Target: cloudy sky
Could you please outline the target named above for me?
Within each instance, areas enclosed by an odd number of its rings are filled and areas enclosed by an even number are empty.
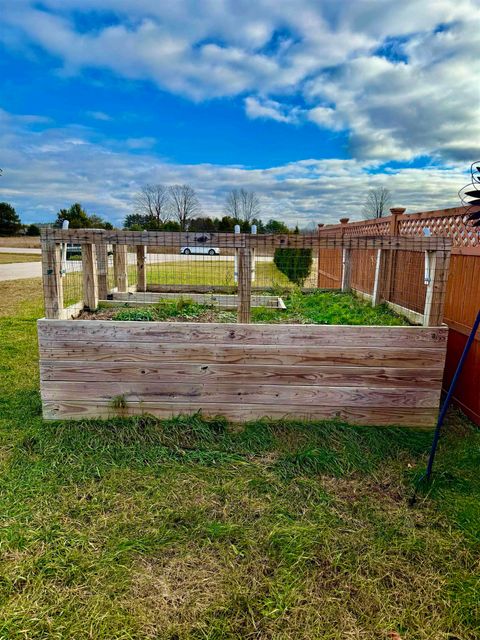
[[[457,190],[465,183],[467,166],[480,155],[480,96],[477,70],[480,57],[480,15],[474,0],[221,0],[2,0],[0,26],[0,199],[13,203],[25,222],[53,220],[56,211],[76,201],[119,225],[131,208],[134,194],[145,183],[189,182],[197,189],[205,215],[221,215],[226,192],[238,186],[259,192],[264,218],[275,217],[302,225],[335,221],[345,215],[358,219],[367,189],[388,186],[395,202],[411,211],[458,206]]]

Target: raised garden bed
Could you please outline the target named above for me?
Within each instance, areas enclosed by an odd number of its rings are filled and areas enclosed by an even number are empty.
[[[446,349],[447,329],[441,325],[449,250],[443,239],[365,238],[319,240],[318,236],[250,236],[231,234],[206,234],[72,230],[49,230],[44,233],[44,290],[47,319],[38,321],[43,416],[50,419],[125,416],[149,413],[161,417],[200,412],[208,416],[222,415],[235,422],[264,417],[318,419],[338,418],[358,424],[433,427],[437,415]],[[195,241],[233,251],[229,269],[235,283],[193,282],[190,277],[195,265],[183,262],[181,269],[189,283],[177,282],[178,292],[168,282],[157,284],[146,258],[146,246],[186,246]],[[408,321],[387,308],[388,298],[383,297],[392,274],[394,252],[405,250],[426,253],[428,282],[422,326],[408,326]],[[341,293],[337,291],[305,293],[305,282],[314,262],[315,251],[342,250]],[[81,286],[77,291],[75,308],[65,309],[60,255],[60,242],[78,242],[82,245]],[[374,284],[368,303],[349,294],[353,251],[376,251]],[[274,266],[292,285],[277,295],[272,278],[258,289],[260,271],[272,274]],[[110,284],[107,245],[114,244],[114,287]],[[136,247],[136,268],[129,264],[127,245]],[[76,320],[63,320],[83,310],[96,310]],[[129,282],[131,266],[136,269],[136,285]],[[230,308],[233,300],[237,305],[236,320]],[[159,273],[168,263],[157,263]]]

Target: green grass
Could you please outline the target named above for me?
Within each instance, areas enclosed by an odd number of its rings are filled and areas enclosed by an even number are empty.
[[[262,307],[252,308],[251,317],[253,323],[300,323],[366,325],[408,325],[407,321],[392,311],[385,305],[380,305],[374,308],[368,303],[349,293],[324,292],[320,291],[314,293],[304,294],[299,290],[294,290],[282,297],[286,305],[285,310]],[[131,306],[129,302],[118,312],[112,312],[112,319],[132,321],[161,321],[178,319],[196,321],[236,322],[236,310],[228,311],[221,311],[210,305],[195,303],[188,299],[188,293],[176,300],[163,300],[149,308]]]
[[[9,264],[29,262],[41,262],[41,255],[33,254],[28,254],[6,253],[0,252],[0,264]]]
[[[479,588],[480,502],[480,435],[459,413],[451,412],[441,443],[433,486],[412,509],[408,504],[414,482],[424,468],[432,434],[391,428],[354,428],[344,424],[256,421],[242,427],[229,425],[222,419],[203,420],[200,415],[161,422],[149,417],[100,421],[46,423],[42,420],[38,384],[35,318],[42,314],[39,281],[0,284],[0,298],[9,302],[0,319],[0,640],[235,639],[245,638],[355,640],[384,639],[395,630],[403,640],[474,640],[480,636]]]

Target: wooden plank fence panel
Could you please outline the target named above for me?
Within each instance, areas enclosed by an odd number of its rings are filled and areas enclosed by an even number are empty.
[[[42,320],[38,322],[41,362],[41,390],[45,418],[57,418],[140,414],[148,411],[162,417],[201,410],[208,415],[222,414],[231,420],[274,416],[324,418],[336,416],[361,424],[396,424],[433,426],[438,407],[447,336],[445,328],[275,325],[202,324],[83,321],[70,322]],[[115,408],[115,400],[122,397],[123,408]]]

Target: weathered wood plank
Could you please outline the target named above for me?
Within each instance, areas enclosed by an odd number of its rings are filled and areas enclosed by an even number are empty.
[[[252,257],[251,253],[251,249],[242,249],[244,248],[238,250],[238,295],[237,318],[238,323],[250,323],[251,305],[251,284],[252,280],[251,273],[251,261]]]
[[[132,305],[141,304],[155,304],[162,300],[177,300],[181,298],[202,304],[209,304],[229,308],[237,308],[239,297],[235,294],[207,293],[188,293],[180,292],[174,293],[168,292],[162,293],[146,292],[140,291],[129,293],[116,292],[112,294],[112,301],[102,301],[105,302],[127,302]],[[278,297],[271,295],[251,295],[251,306],[265,306],[275,308],[279,308]]]
[[[145,381],[187,383],[200,382],[209,384],[230,381],[240,384],[259,382],[263,384],[285,384],[331,386],[338,384],[345,386],[438,388],[442,378],[442,368],[409,368],[333,366],[328,367],[277,365],[252,365],[204,364],[178,363],[172,367],[153,361],[146,363],[112,363],[69,360],[65,361],[46,360],[40,362],[41,379],[47,381],[120,381],[124,383]]]
[[[82,270],[83,292],[83,298],[86,308],[90,310],[97,310],[99,298],[98,293],[97,266],[96,250],[96,246],[92,244],[87,244],[82,247]]]
[[[128,275],[127,266],[128,258],[126,245],[114,245],[113,250],[114,272],[118,292],[128,292]]]
[[[297,346],[253,345],[247,344],[241,345],[171,343],[165,342],[161,343],[136,341],[128,342],[107,342],[101,343],[84,338],[76,341],[60,339],[46,339],[44,335],[40,340],[40,354],[43,359],[63,360],[68,359],[95,362],[107,361],[116,362],[151,362],[153,357],[164,363],[176,362],[242,364],[265,364],[325,366],[348,365],[370,367],[380,367],[413,368],[418,367],[443,368],[445,356],[445,348],[422,348],[408,349],[400,347],[373,348],[365,347],[313,346],[300,350]]]
[[[103,299],[107,297],[108,293],[108,247],[104,244],[96,245],[97,267],[98,296],[99,299]]]
[[[78,320],[73,324],[68,321],[60,321],[38,320],[39,332],[42,338],[60,340],[76,340],[128,342],[139,340],[151,342],[181,342],[208,344],[236,344],[295,345],[306,350],[314,346],[359,345],[373,347],[438,348],[446,344],[448,333],[448,327],[378,327],[334,325],[244,325],[232,323],[175,323]]]
[[[351,406],[422,407],[437,407],[440,395],[440,389],[362,387],[363,388],[337,386],[329,387],[286,385],[277,385],[218,383],[211,384],[154,382],[134,382],[126,383],[122,381],[112,382],[107,381],[87,382],[41,381],[41,397],[46,400],[74,400],[78,398],[93,401],[108,401],[118,396],[123,396],[126,401],[142,402],[169,401],[191,402],[199,405],[210,402],[269,404],[309,406],[332,406],[347,407]]]
[[[438,411],[432,408],[426,409],[417,408],[406,411],[402,408],[370,407],[361,408],[353,407],[345,408],[324,406],[320,407],[280,407],[276,405],[252,405],[246,404],[236,405],[217,403],[201,406],[201,415],[214,416],[221,415],[232,421],[240,422],[267,417],[279,419],[310,420],[338,419],[360,425],[380,426],[393,425],[421,428],[434,428]],[[117,416],[143,415],[148,414],[163,418],[167,418],[181,414],[195,414],[191,404],[162,402],[148,403],[129,403],[125,409],[114,409],[110,403],[91,403],[80,400],[70,401],[46,401],[43,405],[43,414],[45,419],[66,419],[109,418]]]
[[[145,267],[146,263],[147,248],[143,245],[136,246],[137,262],[137,290],[141,292],[145,292],[147,284],[146,271]]]
[[[259,250],[271,248],[281,247],[341,248],[345,247],[350,249],[363,248],[373,249],[422,251],[429,250],[451,250],[451,239],[437,236],[429,237],[383,236],[336,237],[323,237],[316,234],[305,235],[287,234],[243,234],[215,233],[135,231],[79,229],[42,229],[42,238],[55,242],[67,242],[85,244],[101,242],[114,245],[134,245],[179,247],[186,245],[206,247],[235,248],[255,248]]]
[[[59,244],[42,240],[42,265],[43,285],[45,314],[47,318],[56,319],[61,318],[64,304],[63,287],[61,272],[61,248]]]

